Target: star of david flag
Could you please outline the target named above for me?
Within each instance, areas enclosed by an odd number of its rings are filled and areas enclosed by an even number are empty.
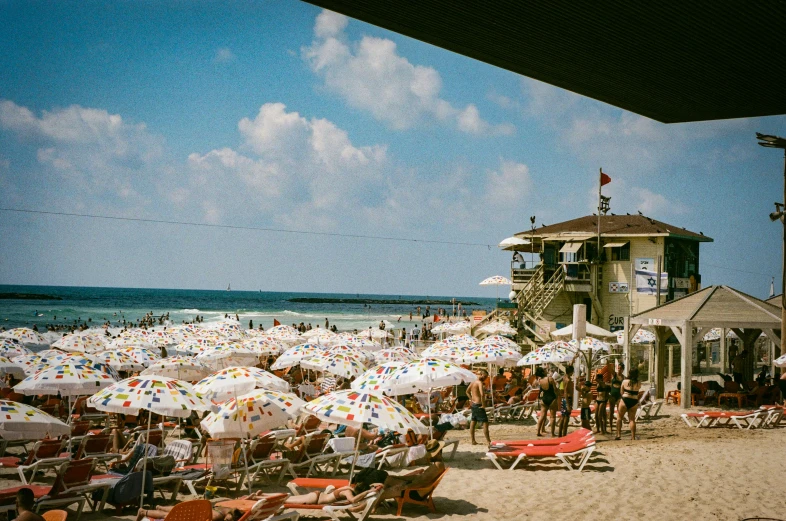
[[[636,290],[638,293],[653,294],[653,295],[657,293],[657,273],[643,270],[635,270],[636,280]],[[665,272],[661,272],[661,292],[664,292],[668,290],[668,274]]]

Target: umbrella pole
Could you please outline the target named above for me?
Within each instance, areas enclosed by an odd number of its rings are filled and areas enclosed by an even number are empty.
[[[363,425],[362,422],[357,433],[356,443],[355,446],[355,450],[351,467],[349,481],[352,482],[353,475],[357,460],[359,456],[359,447],[362,434]]]
[[[71,397],[70,395],[68,396],[69,410],[67,420],[67,424],[70,425],[73,411],[74,403],[72,403]],[[67,452],[69,452],[70,454],[71,449],[72,437],[70,433],[69,432],[68,445]]]
[[[428,411],[429,417],[428,415],[429,425],[429,439],[433,439],[433,424],[431,410],[431,397],[432,387],[429,387],[428,392],[427,402],[428,404]]]
[[[144,505],[145,493],[146,463],[147,459],[147,447],[149,440],[149,431],[151,427],[152,416],[152,412],[148,410],[148,427],[146,432],[146,436],[144,450],[143,454],[142,485],[142,489],[140,499],[140,509],[142,509]],[[131,473],[134,469],[129,469]]]

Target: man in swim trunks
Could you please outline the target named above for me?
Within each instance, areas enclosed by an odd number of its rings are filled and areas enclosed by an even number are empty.
[[[487,371],[480,369],[475,373],[479,378],[470,384],[467,389],[471,404],[470,436],[472,445],[477,445],[475,437],[475,430],[477,423],[483,424],[483,430],[487,445],[491,444],[489,432],[488,419],[485,409],[484,389],[488,376]]]

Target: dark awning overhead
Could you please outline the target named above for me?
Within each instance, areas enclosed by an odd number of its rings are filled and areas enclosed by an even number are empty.
[[[499,0],[484,2],[464,0],[305,0],[311,3],[446,49],[563,88],[666,123],[786,114],[786,30],[786,2],[781,0],[743,1],[691,0],[573,2],[569,1]]]

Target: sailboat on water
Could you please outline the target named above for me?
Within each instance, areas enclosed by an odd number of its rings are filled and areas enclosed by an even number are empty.
[[[227,292],[231,291],[231,282],[230,285],[229,283],[226,291],[229,291]]]

